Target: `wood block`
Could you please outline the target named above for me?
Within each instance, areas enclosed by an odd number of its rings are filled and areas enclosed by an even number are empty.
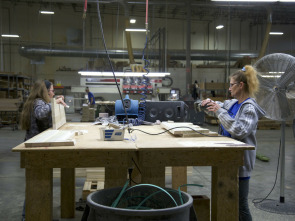
[[[197,216],[197,220],[200,221],[210,221],[210,199],[205,195],[195,195],[197,196],[192,196],[193,198],[193,206],[195,210]]]
[[[66,118],[65,113],[64,106],[60,104],[57,104],[54,98],[53,98],[51,103],[52,113],[52,118],[53,124],[52,128],[55,130],[59,129],[62,126],[66,123]]]
[[[161,125],[162,128],[169,130],[169,132],[175,136],[189,137],[204,136],[203,134],[208,134],[211,132],[207,129],[199,127],[201,126],[194,125],[191,123],[184,122],[186,123],[178,122],[162,122]],[[181,127],[179,128],[171,129],[175,127]],[[184,128],[181,128],[182,127]]]
[[[74,134],[74,132],[73,131],[59,130],[47,130],[43,132],[28,140],[24,143],[25,145],[25,147],[41,147],[60,146],[74,146],[75,144],[75,142],[73,138]]]
[[[82,194],[82,199],[85,200],[87,199],[87,197],[89,194],[98,190],[104,189],[104,182],[94,181],[85,181]]]
[[[86,180],[89,181],[93,181],[93,180],[97,181],[104,182],[105,176],[105,169],[104,167],[100,167],[98,168],[86,168]]]

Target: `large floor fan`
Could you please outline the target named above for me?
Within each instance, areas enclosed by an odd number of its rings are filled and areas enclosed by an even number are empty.
[[[257,208],[274,213],[287,214],[295,214],[295,203],[289,202],[285,202],[284,190],[285,186],[285,125],[286,121],[295,119],[295,84],[294,86],[295,78],[295,57],[281,53],[276,53],[265,56],[257,61],[254,66],[258,72],[258,77],[260,81],[260,89],[257,98],[258,104],[265,110],[267,118],[281,122],[281,137],[280,160],[280,197],[279,201],[264,199],[258,202],[254,203]]]

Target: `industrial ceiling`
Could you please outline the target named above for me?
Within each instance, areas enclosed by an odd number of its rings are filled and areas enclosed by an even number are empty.
[[[149,17],[173,19],[185,19],[188,8],[191,9],[191,20],[209,21],[213,21],[220,18],[229,19],[250,20],[254,24],[266,22],[268,12],[272,12],[272,24],[295,24],[295,3],[277,2],[270,3],[237,2],[213,2],[210,0],[149,0]],[[127,12],[129,16],[144,17],[146,10],[146,1],[142,0],[134,0],[130,1],[126,0],[102,0],[104,1],[99,1],[101,5],[101,14],[123,14]],[[13,4],[11,5],[26,4],[29,6],[34,4],[38,4],[43,7],[48,7],[61,10],[65,7],[72,7],[75,12],[83,11],[85,0],[2,0],[2,4]],[[88,0],[88,13],[96,13],[96,0]]]

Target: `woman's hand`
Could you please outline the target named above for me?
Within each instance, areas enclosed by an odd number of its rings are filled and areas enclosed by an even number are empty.
[[[63,105],[64,107],[68,107],[68,105],[64,102],[63,97],[63,96],[56,99],[56,103],[59,104]]]
[[[63,102],[64,100],[64,96],[62,95],[59,95],[55,96],[55,98],[56,100],[60,98],[62,98]]]
[[[221,108],[220,105],[219,105],[216,103],[212,101],[213,102],[210,102],[206,105],[208,106],[207,109],[209,111],[213,111],[211,112],[217,113],[215,112]]]
[[[204,99],[206,100],[202,100],[201,105],[201,106],[205,106],[211,102],[215,102],[210,99]]]
[[[201,106],[208,106],[205,108],[209,111],[215,112],[222,107],[219,106],[221,105],[219,105],[212,100],[210,99],[205,99],[207,100],[203,100],[201,103]]]

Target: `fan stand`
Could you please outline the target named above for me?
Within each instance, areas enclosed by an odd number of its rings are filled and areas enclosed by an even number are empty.
[[[280,197],[279,201],[274,200],[270,199],[266,199],[260,202],[254,203],[255,207],[259,209],[273,213],[283,214],[290,215],[294,215],[295,213],[295,203],[291,202],[285,202],[284,192],[285,182],[285,126],[286,124],[284,120],[281,124],[281,147],[280,160],[281,164],[280,169]]]

